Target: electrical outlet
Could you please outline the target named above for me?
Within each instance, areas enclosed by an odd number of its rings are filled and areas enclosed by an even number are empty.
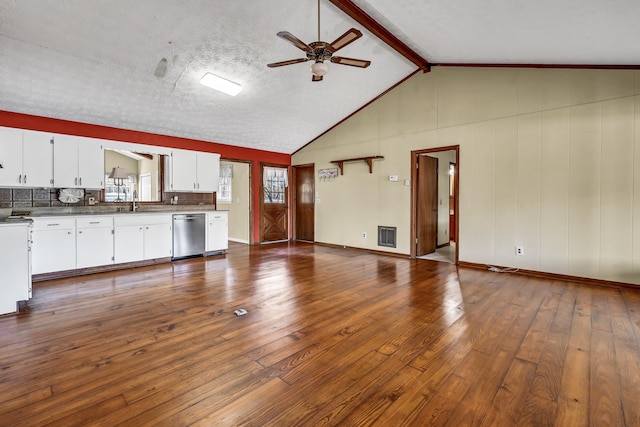
[[[524,247],[522,246],[516,246],[515,250],[515,254],[519,256],[525,255],[524,254]]]
[[[362,239],[366,239],[367,238],[367,234],[366,232],[362,232]]]

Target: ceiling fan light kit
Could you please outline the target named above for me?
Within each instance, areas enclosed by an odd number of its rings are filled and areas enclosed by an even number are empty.
[[[302,41],[287,31],[278,32],[277,36],[289,42],[306,53],[306,58],[302,58],[290,60],[267,64],[268,67],[272,68],[304,62],[311,60],[315,61],[310,69],[312,76],[312,82],[322,81],[323,76],[328,73],[329,67],[323,61],[328,60],[333,63],[352,66],[362,68],[367,68],[371,62],[367,60],[339,57],[332,55],[338,50],[348,45],[362,36],[362,32],[354,28],[350,29],[331,43],[320,41],[320,0],[318,0],[318,41],[307,44]]]
[[[315,62],[311,67],[310,69],[312,74],[315,76],[321,77],[328,73],[329,69],[328,65],[323,62]]]

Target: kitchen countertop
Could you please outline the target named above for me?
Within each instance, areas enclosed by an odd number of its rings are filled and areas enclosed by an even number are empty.
[[[147,206],[141,205],[136,212],[131,212],[131,204],[129,203],[122,206],[94,206],[51,208],[33,208],[15,209],[22,212],[27,211],[31,212],[23,217],[32,218],[43,217],[99,215],[103,216],[124,215],[151,214],[163,214],[203,212],[218,212],[219,210],[214,209],[212,205],[151,205]],[[122,208],[127,209],[121,211],[117,210]]]

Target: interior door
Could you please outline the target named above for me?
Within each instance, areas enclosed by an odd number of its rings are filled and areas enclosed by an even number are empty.
[[[304,166],[294,166],[295,196],[295,235],[297,240],[301,240],[314,242],[314,204],[315,194],[314,165],[306,165]]]
[[[416,248],[416,257],[435,252],[437,244],[438,204],[438,159],[425,155],[418,156],[417,190],[416,237],[417,237]]]
[[[288,167],[282,167],[266,166],[261,164],[261,174],[260,187],[261,195],[260,199],[261,209],[261,242],[271,242],[288,240]]]

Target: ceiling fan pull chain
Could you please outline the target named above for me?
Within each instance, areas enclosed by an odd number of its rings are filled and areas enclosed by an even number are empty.
[[[321,40],[320,35],[320,0],[318,0],[318,35],[317,40],[319,41]]]

